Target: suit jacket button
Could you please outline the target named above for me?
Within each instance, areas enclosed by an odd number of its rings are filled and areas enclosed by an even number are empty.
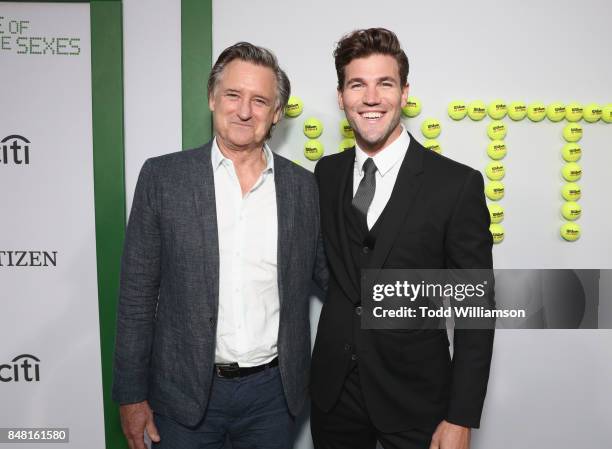
[[[351,350],[352,346],[351,345],[347,343],[344,347],[345,351],[347,351],[347,352]]]
[[[368,246],[364,246],[362,249],[362,251],[364,254],[368,254],[370,252],[370,248]]]
[[[357,306],[355,309],[356,316],[357,315],[361,315],[362,313],[362,308],[361,306]]]
[[[358,359],[358,355],[356,354],[352,354],[351,356],[351,360],[353,361],[357,361]]]
[[[215,324],[215,320],[214,318],[210,318],[209,320],[210,324],[214,326]]]

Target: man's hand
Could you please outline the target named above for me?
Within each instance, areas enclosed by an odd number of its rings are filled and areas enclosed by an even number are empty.
[[[156,443],[160,441],[160,437],[157,429],[154,423],[153,413],[147,401],[119,406],[120,407],[121,425],[130,449],[147,449],[144,440],[144,434],[145,428],[151,440]]]
[[[470,434],[471,430],[470,428],[450,423],[444,420],[437,426],[432,438],[431,444],[429,449],[469,449],[470,443]]]

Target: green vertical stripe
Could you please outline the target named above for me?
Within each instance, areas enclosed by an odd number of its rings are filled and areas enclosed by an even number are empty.
[[[123,78],[122,55],[122,6],[120,1],[91,0],[92,80],[93,144],[94,158],[95,210],[100,332],[106,448],[113,449],[128,448],[121,430],[117,405],[112,402],[111,397],[116,308],[119,279],[120,260],[125,228],[124,138],[123,125]]]
[[[209,140],[212,136],[212,122],[207,100],[206,83],[212,64],[212,0],[181,0],[181,69],[182,91],[182,149],[194,148]]]

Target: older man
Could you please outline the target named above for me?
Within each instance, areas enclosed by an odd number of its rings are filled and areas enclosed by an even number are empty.
[[[265,142],[273,126],[280,120],[290,92],[290,82],[270,51],[243,41],[222,51],[208,79],[209,106],[213,114],[215,139],[200,148],[150,159],[144,164],[137,185],[128,227],[122,264],[114,379],[114,400],[119,401],[123,428],[131,448],[144,448],[143,435],[145,429],[158,449],[221,448],[229,437],[234,448],[290,448],[294,417],[304,404],[308,382],[310,347],[308,292],[313,279],[325,288],[326,272],[320,237],[317,187],[312,174],[272,152]]]

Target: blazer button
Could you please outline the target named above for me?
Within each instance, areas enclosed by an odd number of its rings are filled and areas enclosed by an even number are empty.
[[[368,254],[370,252],[370,248],[368,246],[364,246],[362,249],[362,251],[364,254]]]
[[[351,345],[347,343],[346,345],[345,343],[344,350],[348,352],[349,351],[353,348],[352,347]]]
[[[362,306],[357,306],[355,309],[355,311],[356,315],[360,316],[362,313]]]
[[[358,355],[356,354],[352,354],[351,356],[351,360],[353,361],[357,361],[358,359]]]

